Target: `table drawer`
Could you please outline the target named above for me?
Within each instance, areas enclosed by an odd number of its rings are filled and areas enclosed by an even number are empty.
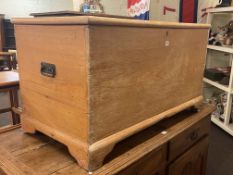
[[[188,129],[183,132],[171,140],[169,146],[169,160],[171,161],[173,160],[183,153],[194,144],[199,140],[205,136],[209,134],[210,126],[210,119],[211,118],[207,117],[206,118],[202,120]]]
[[[116,174],[119,175],[163,175],[163,169],[165,165],[166,161],[166,155],[167,147],[165,146],[163,146],[158,149],[150,153],[141,159],[125,169],[118,173]]]
[[[206,173],[207,154],[208,152],[209,139],[210,138],[206,137],[202,139],[190,149],[173,162],[169,167],[169,171],[168,175],[205,175]]]

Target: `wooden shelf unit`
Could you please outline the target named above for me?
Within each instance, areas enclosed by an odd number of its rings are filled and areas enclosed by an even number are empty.
[[[221,121],[217,118],[214,116],[212,116],[211,119],[212,122],[218,126],[231,135],[233,135],[233,124],[225,124],[225,123]]]
[[[216,8],[208,9],[208,11],[207,11],[209,14],[214,13],[232,13],[233,11],[233,7],[231,6],[232,7],[228,7]]]
[[[231,71],[229,85],[227,86],[223,85],[217,82],[210,80],[206,78],[203,79],[204,82],[217,88],[227,93],[227,99],[226,112],[224,115],[224,122],[219,120],[218,118],[212,115],[211,120],[212,122],[221,128],[228,133],[233,136],[233,124],[230,123],[232,108],[232,104],[233,84],[233,70],[232,68]],[[208,12],[207,22],[208,24],[212,24],[213,20],[213,15],[224,14],[233,13],[233,7],[225,7],[223,8],[216,8],[210,9],[206,12]],[[225,46],[221,46],[207,45],[208,50],[207,54],[209,54],[209,51],[212,51],[223,52],[227,54],[230,54],[230,66],[233,68],[233,47]]]
[[[232,88],[230,88],[227,86],[221,84],[217,82],[211,80],[207,78],[204,78],[203,80],[204,82],[209,84],[219,89],[228,93],[232,93]]]
[[[208,45],[207,47],[208,49],[218,51],[227,53],[232,54],[233,54],[233,48],[231,47],[216,46],[212,45]]]

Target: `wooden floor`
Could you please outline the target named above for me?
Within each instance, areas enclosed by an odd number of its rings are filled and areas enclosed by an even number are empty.
[[[233,137],[229,135],[218,127],[213,124],[212,123],[211,130],[210,144],[209,151],[208,164],[207,171],[207,175],[232,175],[233,173],[233,168],[232,164],[233,160]]]

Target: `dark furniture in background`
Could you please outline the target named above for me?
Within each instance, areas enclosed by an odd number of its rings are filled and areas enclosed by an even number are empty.
[[[8,51],[9,49],[14,50],[16,49],[15,37],[14,30],[14,25],[11,23],[10,19],[5,19],[4,22],[4,27],[5,43],[3,49],[3,51]]]
[[[10,49],[14,50],[16,49],[15,38],[14,30],[14,26],[11,22],[10,19],[6,19],[5,20],[4,15],[0,14],[0,51],[8,51]]]
[[[0,71],[11,71],[12,69],[16,70],[17,66],[16,55],[15,53],[7,52],[0,52]]]
[[[5,42],[4,27],[4,15],[2,14],[0,14],[0,51],[3,51],[3,49]]]
[[[4,19],[4,15],[1,15],[0,13],[0,71],[2,71],[16,69],[17,66],[16,55],[15,53],[9,53],[8,50],[15,50],[16,48],[15,40],[14,27],[10,20],[8,19]]]

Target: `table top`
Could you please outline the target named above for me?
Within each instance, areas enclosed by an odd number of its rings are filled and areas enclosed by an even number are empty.
[[[57,175],[55,174],[64,175],[87,175],[88,173],[79,167],[69,153],[65,146],[42,134],[37,133],[36,135],[26,134],[25,135],[21,128],[7,132],[0,132],[0,172],[3,171],[7,174],[28,175],[42,174],[45,175]],[[108,157],[103,167],[91,174],[95,175],[112,174],[117,173],[139,160],[152,151],[157,149],[172,139],[203,119],[210,115],[214,108],[212,105],[203,105],[197,113],[186,111],[180,113],[169,119],[164,120],[145,130],[125,140],[116,146],[112,153]],[[166,135],[161,133],[166,130]]]
[[[9,86],[14,86],[19,84],[19,77],[18,72],[12,71],[4,71],[0,72],[0,88],[6,87]]]

